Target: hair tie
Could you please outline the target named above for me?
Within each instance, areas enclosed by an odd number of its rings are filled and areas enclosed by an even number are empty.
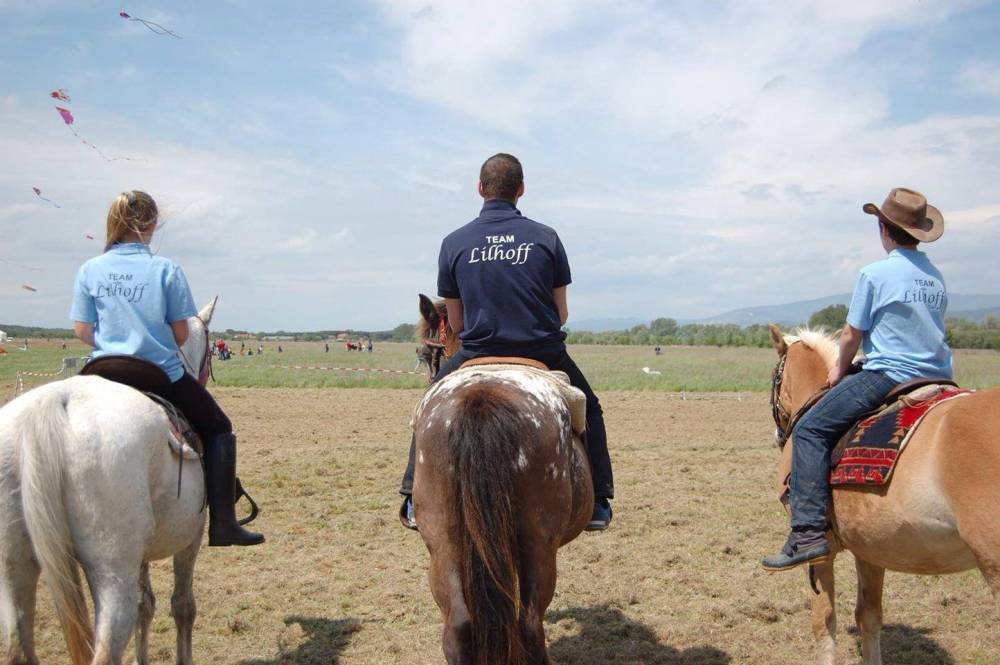
[[[130,191],[126,193],[129,206],[134,206],[136,202],[136,196],[134,191]]]

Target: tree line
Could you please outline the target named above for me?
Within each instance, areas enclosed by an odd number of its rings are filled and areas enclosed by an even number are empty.
[[[672,318],[662,317],[626,330],[597,332],[567,330],[567,343],[574,344],[664,346],[698,346],[767,347],[771,345],[766,324],[756,324],[744,327],[736,324],[680,324]],[[405,322],[388,331],[360,331],[356,330],[297,332],[276,331],[272,332],[253,332],[230,329],[223,331],[213,331],[213,335],[226,339],[278,336],[289,337],[294,341],[331,341],[341,334],[346,334],[352,339],[362,337],[385,342],[413,342],[415,334],[415,325]],[[963,319],[947,319],[946,324],[947,341],[952,348],[988,349],[1000,350],[1000,319],[990,316],[980,323]],[[832,305],[813,313],[808,322],[810,328],[838,331],[845,325],[848,308],[844,305]],[[70,339],[74,336],[70,329],[25,326],[0,324],[0,329],[15,337]]]
[[[637,325],[627,330],[597,332],[567,330],[567,343],[572,344],[666,346],[713,346],[756,347],[765,348],[771,345],[767,325],[757,324],[744,327],[736,324],[679,324],[675,319],[663,317],[655,319],[648,324]],[[988,317],[981,323],[962,319],[946,319],[946,338],[951,348],[972,348],[1000,350],[1000,318]],[[807,323],[810,328],[837,332],[845,326],[848,309],[845,305],[832,305],[813,313]]]

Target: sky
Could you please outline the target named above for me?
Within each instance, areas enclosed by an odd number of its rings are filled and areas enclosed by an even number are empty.
[[[434,293],[440,238],[479,214],[476,183],[481,162],[500,150],[518,155],[524,165],[526,193],[518,206],[525,215],[557,229],[571,259],[570,322],[599,317],[696,318],[743,306],[782,303],[850,291],[859,268],[883,256],[874,219],[860,211],[865,202],[880,203],[895,185],[921,190],[945,214],[946,235],[927,250],[956,293],[1000,293],[1000,5],[960,0],[797,2],[504,1],[174,2],[129,4],[0,0],[0,318],[2,322],[66,327],[73,276],[82,262],[101,251],[108,205],[121,190],[143,189],[156,199],[163,213],[153,249],[183,265],[199,305],[220,295],[213,327],[256,330],[385,329],[417,318],[417,293]],[[75,138],[53,108],[58,104],[73,111],[76,132],[108,156],[132,159],[109,162]],[[117,15],[120,9],[173,29],[181,39],[158,35]],[[73,101],[61,104],[48,95],[65,88]],[[61,208],[35,197],[33,186]]]

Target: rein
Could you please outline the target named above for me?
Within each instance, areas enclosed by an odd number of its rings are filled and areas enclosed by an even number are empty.
[[[788,354],[787,350],[779,359],[772,378],[771,402],[772,414],[777,430],[777,444],[779,449],[783,449],[791,435],[797,422],[829,391],[829,387],[822,387],[810,397],[795,413],[791,413],[782,403],[780,395],[783,384],[785,368]]]

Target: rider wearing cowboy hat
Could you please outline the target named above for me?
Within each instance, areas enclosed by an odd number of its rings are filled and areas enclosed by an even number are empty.
[[[841,334],[839,360],[828,372],[829,392],[801,417],[793,431],[793,453],[790,491],[791,532],[781,552],[761,561],[768,571],[779,571],[825,560],[830,552],[826,537],[831,449],[848,428],[861,417],[879,406],[897,384],[920,378],[952,378],[952,354],[945,340],[946,287],[942,274],[917,247],[920,242],[932,242],[941,237],[944,229],[943,215],[918,192],[903,188],[892,189],[881,208],[871,203],[863,205],[864,212],[877,216],[882,246],[889,256],[862,269],[857,280],[845,326]],[[864,353],[863,370],[854,374],[847,373],[860,346]]]

